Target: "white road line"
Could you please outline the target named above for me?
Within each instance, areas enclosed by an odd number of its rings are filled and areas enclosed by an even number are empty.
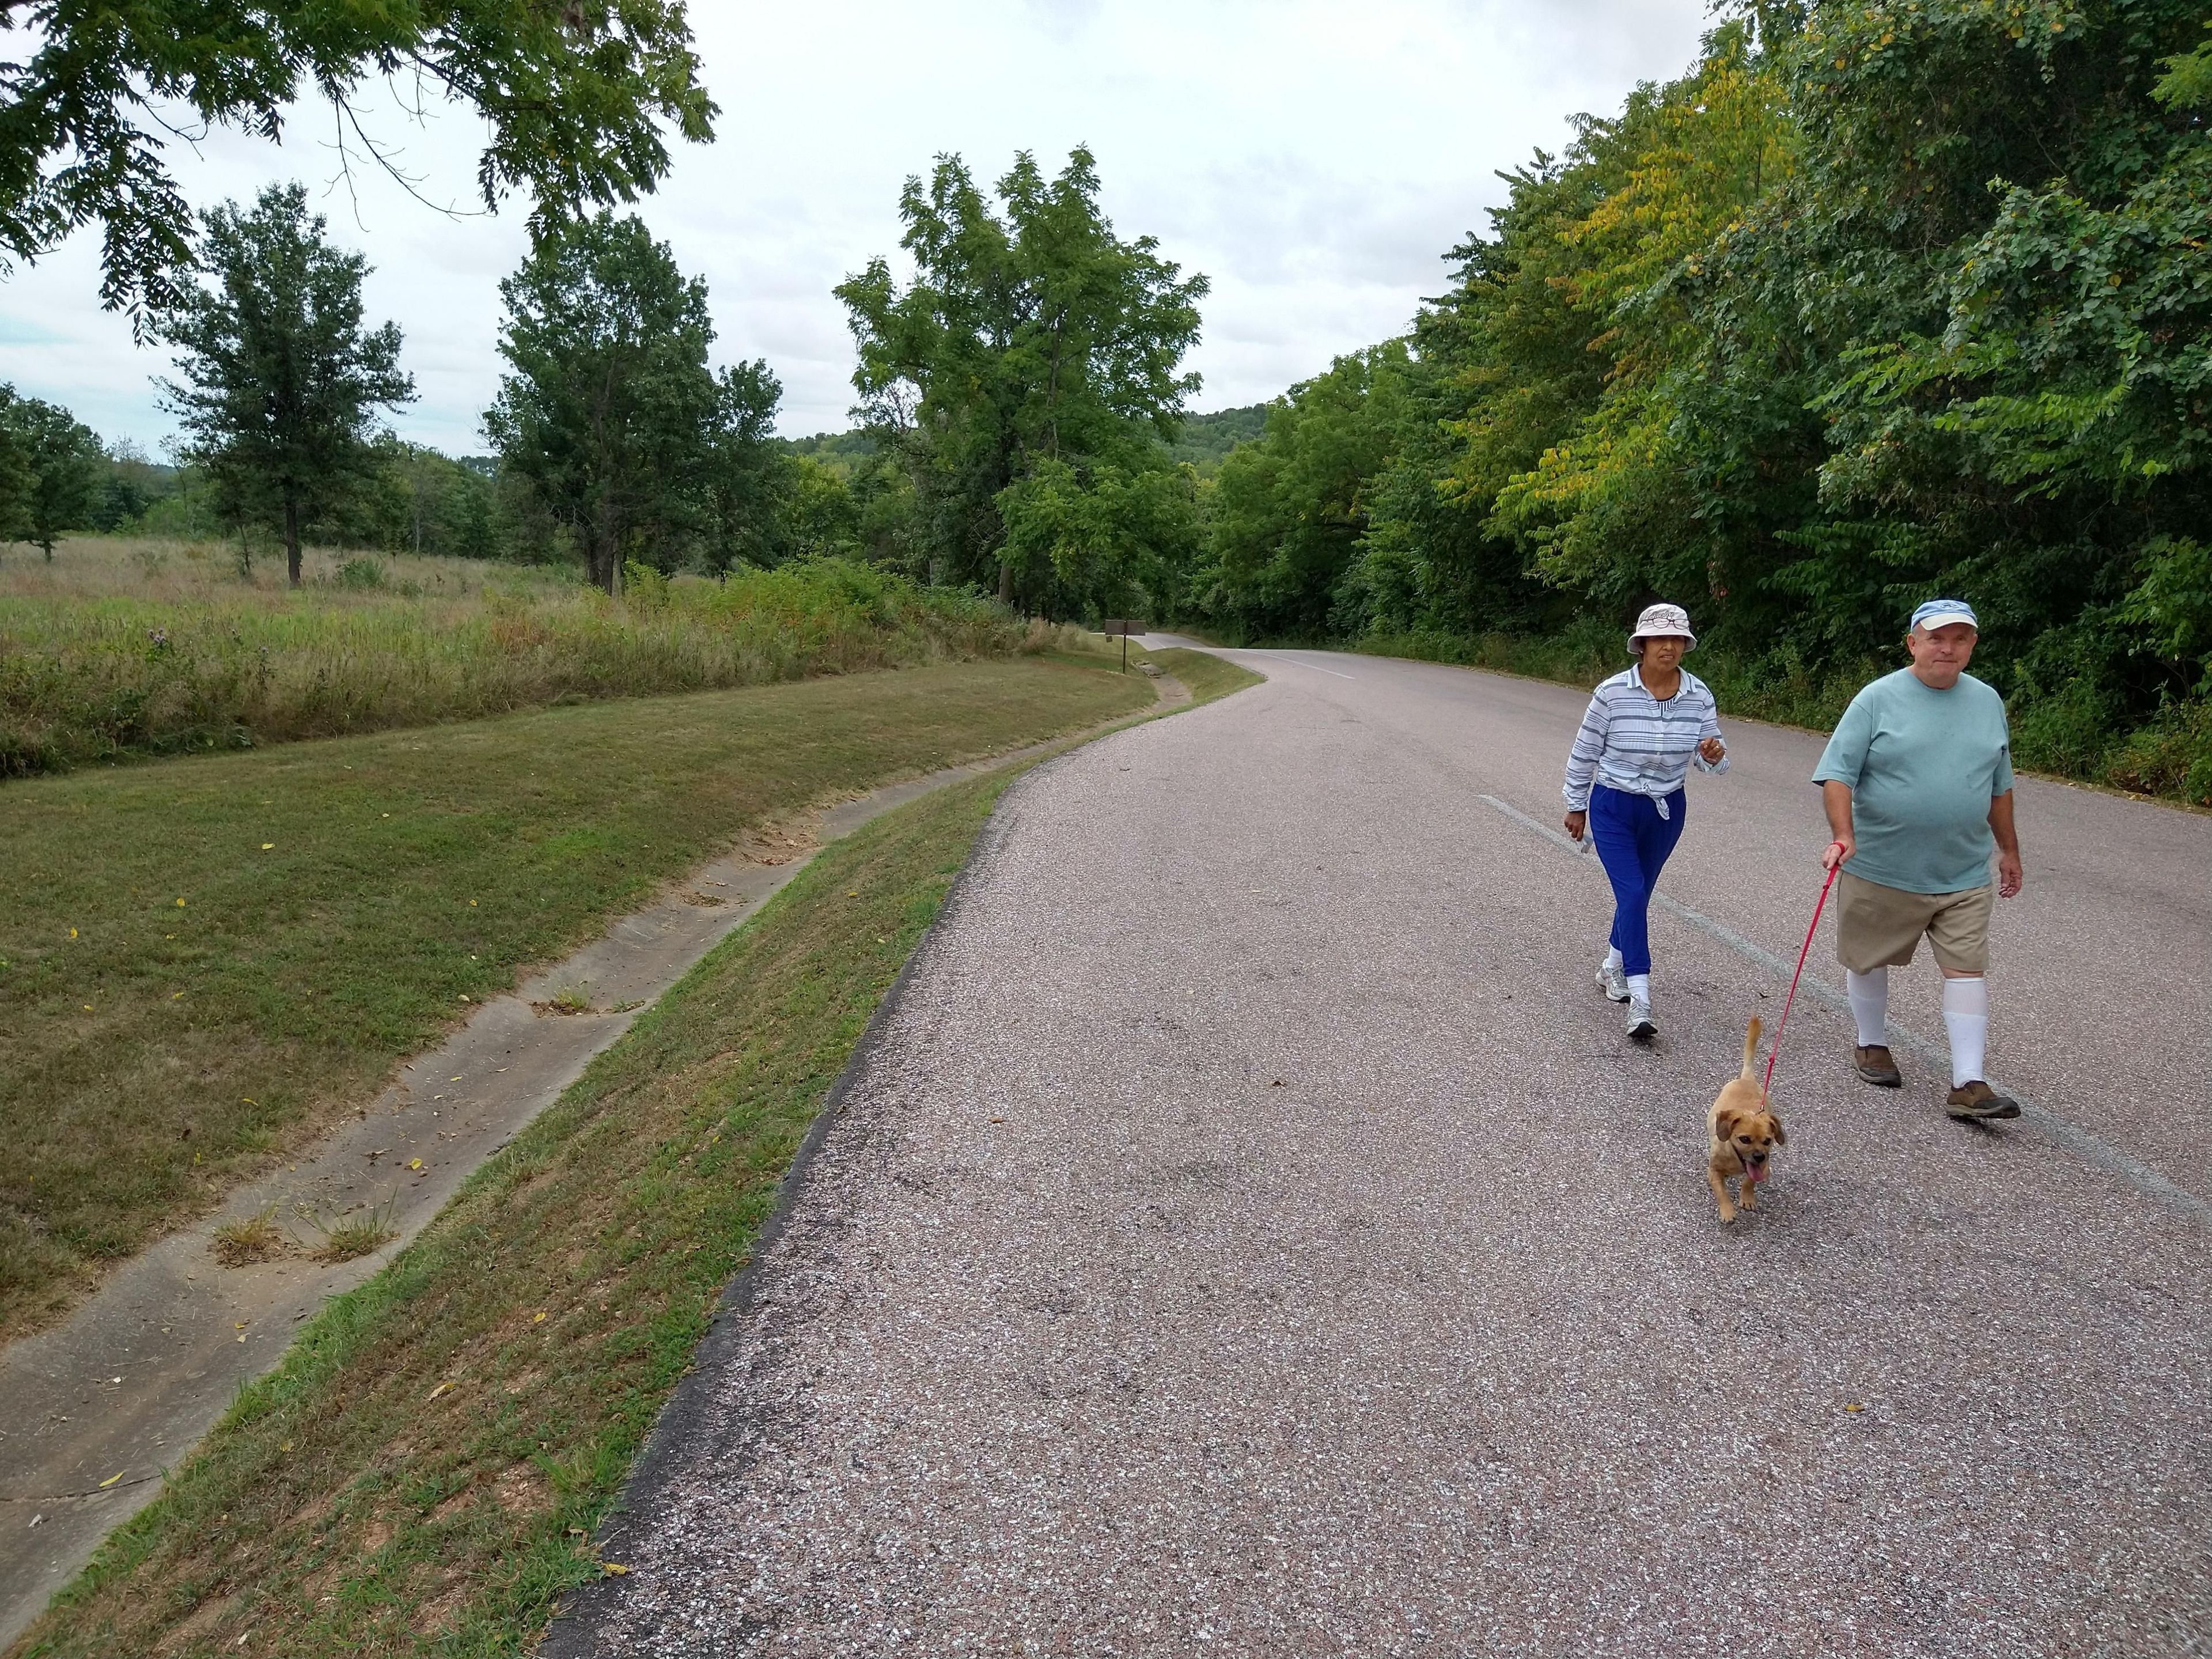
[[[1285,654],[1269,653],[1268,655],[1280,660],[1316,672],[1352,681],[1356,677],[1298,659]]]
[[[2014,1099],[2021,1107],[2022,1121],[2088,1162],[2197,1222],[2212,1226],[2212,1206],[2130,1156],[2066,1119],[2033,1103],[1992,1078],[1990,1085]],[[1787,981],[1796,964],[1765,950],[1700,912],[1666,895],[1654,893],[1653,902]],[[1480,798],[1497,811],[1570,854],[1582,854],[1583,847],[1558,830],[1553,829],[1497,797],[1486,794]],[[1887,1030],[1897,1042],[1942,1074],[1948,1074],[1948,1054],[1892,1019]],[[1849,1016],[1849,1002],[1844,994],[1819,979],[1802,981],[1801,989]]]

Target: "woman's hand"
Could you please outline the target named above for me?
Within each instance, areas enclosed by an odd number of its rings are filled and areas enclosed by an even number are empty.
[[[1579,842],[1584,838],[1587,818],[1586,811],[1569,811],[1564,818],[1564,826],[1567,833],[1571,838]]]
[[[1708,765],[1717,765],[1726,755],[1726,746],[1718,737],[1712,737],[1703,739],[1698,747],[1698,753]]]
[[[1821,860],[1824,868],[1833,872],[1855,854],[1855,842],[1846,835],[1832,841],[1823,851]]]

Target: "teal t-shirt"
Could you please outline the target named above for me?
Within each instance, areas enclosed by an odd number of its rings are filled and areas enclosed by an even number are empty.
[[[1840,720],[1813,775],[1814,781],[1838,781],[1852,787],[1856,852],[1844,868],[1865,880],[1914,893],[1949,893],[1986,885],[1996,842],[1987,822],[1991,799],[2014,788],[2005,708],[1997,692],[1968,674],[1948,690],[1935,690],[1903,669],[1863,687]]]

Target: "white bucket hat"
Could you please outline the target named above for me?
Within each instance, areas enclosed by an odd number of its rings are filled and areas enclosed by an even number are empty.
[[[1678,605],[1662,603],[1649,606],[1640,614],[1634,630],[1629,637],[1628,648],[1632,654],[1640,654],[1640,642],[1648,636],[1680,636],[1686,641],[1686,651],[1695,647],[1696,640],[1686,611]]]

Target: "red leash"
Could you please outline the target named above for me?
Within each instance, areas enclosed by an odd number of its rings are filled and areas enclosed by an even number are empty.
[[[1831,867],[1816,904],[1781,1016],[1777,1025],[1762,1085],[1762,1099],[1765,1098],[1792,1005],[1826,899],[1840,870],[1840,861]],[[1831,848],[1842,844],[1832,842]]]

